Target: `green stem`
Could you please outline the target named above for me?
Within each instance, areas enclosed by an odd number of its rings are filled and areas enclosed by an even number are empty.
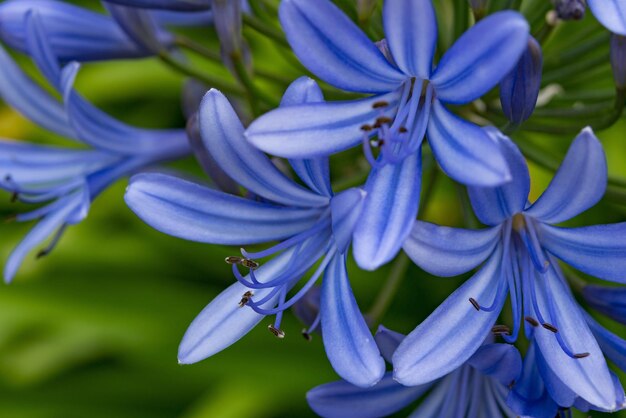
[[[171,68],[178,72],[190,77],[195,78],[203,82],[212,87],[219,89],[224,93],[228,93],[238,95],[244,95],[245,91],[240,86],[212,76],[177,60],[167,53],[162,51],[158,55],[159,59]]]
[[[199,55],[212,61],[220,62],[221,64],[222,61],[220,53],[214,51],[199,44],[192,39],[180,34],[176,34],[174,40],[175,45],[181,48],[187,49]]]
[[[243,86],[246,91],[246,95],[253,115],[256,116],[260,115],[258,102],[257,98],[259,97],[258,92],[253,83],[250,77],[247,69],[243,61],[241,54],[235,53],[231,55],[231,58],[235,74]]]
[[[255,17],[247,14],[243,14],[243,20],[244,24],[273,40],[277,41],[280,45],[290,49],[290,46],[282,32],[274,27],[266,24],[266,23]]]
[[[478,223],[470,203],[465,187],[459,184],[456,184],[457,192],[459,200],[461,204],[462,214],[464,220],[464,224],[467,228],[472,229],[478,228]]]
[[[371,325],[375,327],[379,324],[398,291],[402,282],[406,276],[406,272],[410,264],[410,259],[404,252],[400,252],[394,261],[391,271],[388,278],[367,315]]]

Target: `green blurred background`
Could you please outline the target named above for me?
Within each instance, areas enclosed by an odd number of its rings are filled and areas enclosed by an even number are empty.
[[[223,257],[239,253],[238,248],[218,247],[187,242],[161,234],[141,223],[123,203],[122,198],[126,181],[121,181],[97,199],[84,223],[69,228],[51,255],[35,261],[34,254],[26,259],[14,283],[0,288],[0,417],[17,418],[227,418],[234,417],[267,418],[315,416],[306,405],[304,393],[316,385],[337,379],[326,359],[319,335],[309,343],[300,336],[301,325],[293,315],[287,315],[283,327],[287,337],[280,341],[267,332],[268,319],[237,344],[200,364],[183,366],[176,364],[177,345],[191,320],[212,298],[234,281]],[[180,108],[180,94],[184,78],[153,59],[86,64],[78,78],[77,89],[104,110],[129,123],[147,127],[180,127],[185,124]],[[410,265],[391,305],[382,318],[386,326],[405,333],[410,331],[468,276],[449,279],[433,278]],[[452,181],[440,174],[436,179],[434,193],[420,218],[447,225],[463,226],[467,221],[462,211],[463,195]],[[34,126],[6,106],[0,105],[0,137],[75,146]],[[369,312],[392,267],[388,265],[375,272],[363,272],[350,265],[350,278],[362,311]],[[613,127],[598,134],[607,150],[611,174],[626,177],[626,121],[624,117]],[[257,34],[246,29],[245,35],[253,47],[256,67],[280,73],[285,79],[296,79],[299,70],[276,58],[276,53]],[[564,80],[556,79],[564,90],[597,91],[611,88],[610,69],[606,63],[595,69],[592,77],[582,71]],[[585,224],[624,221],[626,213],[626,199],[612,197],[576,219],[570,224]],[[551,135],[521,132],[514,138],[542,146],[560,161],[573,135]],[[4,260],[32,224],[5,223],[0,226],[0,260]],[[364,162],[358,150],[332,159],[335,178],[357,177]],[[553,174],[531,163],[532,198],[537,198]],[[558,46],[572,35],[564,29],[546,47],[546,62],[558,68]],[[6,216],[26,208],[10,202],[9,194],[0,195],[0,213]],[[215,34],[208,27],[191,34],[216,49]],[[224,68],[204,62],[194,62],[203,70],[229,78]],[[177,169],[201,175],[193,159],[174,164]],[[625,327],[603,319],[610,328],[626,337]],[[30,73],[35,74],[30,62],[18,56]],[[444,11],[455,2],[443,1],[437,6]],[[582,25],[595,25],[588,18]],[[427,170],[425,184],[433,173]],[[445,16],[439,24],[445,29]],[[594,413],[579,416],[602,416]]]

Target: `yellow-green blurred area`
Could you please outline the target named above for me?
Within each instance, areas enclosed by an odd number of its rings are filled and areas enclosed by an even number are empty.
[[[27,257],[14,283],[0,288],[0,418],[282,418],[314,416],[305,402],[305,392],[314,386],[337,379],[326,358],[319,334],[309,343],[300,336],[303,325],[289,313],[282,324],[287,337],[279,341],[267,331],[270,317],[230,348],[196,365],[177,365],[177,346],[190,322],[210,300],[234,281],[224,257],[238,254],[240,249],[191,243],[159,233],[144,225],[122,202],[126,180],[120,181],[96,199],[85,222],[67,229],[56,249],[48,256],[35,260],[35,252]],[[160,128],[183,127],[185,122],[179,104],[184,77],[163,65],[157,58],[86,64],[78,76],[76,88],[94,104],[126,122],[145,127]],[[434,278],[411,265],[382,321],[388,327],[407,334],[468,277]],[[464,226],[464,190],[440,173],[434,183],[434,192],[420,218],[445,225]],[[77,145],[40,129],[0,103],[0,137],[70,146]],[[371,309],[393,266],[389,264],[375,272],[364,272],[350,264],[350,279],[360,306],[365,313]],[[612,128],[597,133],[606,148],[610,174],[626,178],[626,120],[623,116]],[[572,221],[571,225],[617,222],[626,219],[626,200],[607,199]],[[294,67],[276,68],[275,52],[261,36],[246,29],[249,42],[253,45],[255,65],[294,80],[298,75]],[[359,149],[332,158],[334,181],[338,183],[359,179],[366,164]],[[573,136],[522,132],[514,137],[544,148],[560,162]],[[34,224],[0,223],[0,259],[4,264],[11,250]],[[582,76],[563,88],[589,90],[611,88],[609,64],[596,71],[594,77]],[[536,199],[551,179],[552,173],[531,163],[532,188],[531,199]],[[8,192],[0,194],[0,214],[8,216],[27,207],[11,201]],[[214,31],[207,27],[192,34],[198,41],[217,49]],[[229,79],[228,72],[216,63],[197,62],[199,68]],[[202,175],[192,158],[176,164],[176,169]],[[624,327],[603,318],[602,323],[626,338]],[[567,39],[575,28],[554,34],[556,44],[546,45],[556,50],[559,37]],[[16,56],[31,75],[37,74],[32,65],[22,56]],[[429,183],[433,171],[426,165],[424,185]],[[603,416],[594,412],[576,416]],[[506,310],[502,320],[511,320]],[[408,408],[397,416],[407,416]]]

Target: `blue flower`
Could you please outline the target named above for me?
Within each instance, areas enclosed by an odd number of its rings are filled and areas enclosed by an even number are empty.
[[[25,19],[29,11],[34,10],[41,15],[45,31],[54,55],[63,62],[75,60],[83,62],[87,61],[123,58],[144,57],[154,53],[153,45],[146,45],[145,39],[136,35],[139,29],[155,31],[152,36],[156,37],[160,46],[166,48],[171,45],[172,35],[163,29],[164,25],[208,24],[213,21],[211,11],[193,13],[158,10],[143,11],[139,9],[122,13],[113,13],[115,18],[60,1],[52,0],[10,0],[0,4],[0,39],[16,50],[28,53]],[[136,28],[129,24],[134,16],[137,25],[136,15],[142,16],[140,28]]]
[[[257,119],[246,132],[249,141],[262,150],[281,157],[300,158],[331,154],[362,143],[373,170],[366,187],[368,193],[360,228],[354,238],[354,256],[361,268],[373,269],[393,258],[401,246],[417,213],[421,178],[421,145],[425,134],[439,164],[448,175],[465,184],[493,186],[510,180],[510,172],[500,150],[479,127],[459,118],[446,109],[446,104],[467,104],[493,88],[515,65],[528,43],[528,26],[522,15],[509,11],[497,13],[479,22],[466,33],[444,55],[433,71],[433,59],[437,38],[435,11],[430,0],[389,0],[384,3],[383,17],[387,38],[376,45],[330,1],[286,0],[281,3],[280,18],[290,44],[302,63],[323,80],[341,89],[375,95],[356,101],[310,104],[275,110]],[[373,155],[370,143],[379,149],[378,158]]]
[[[587,0],[589,7],[596,18],[603,26],[612,32],[626,37],[626,0]]]
[[[109,3],[116,3],[121,5],[139,8],[172,10],[181,11],[188,11],[205,10],[210,8],[211,4],[211,0],[105,0]]]
[[[575,216],[592,206],[601,198],[606,187],[607,175],[605,156],[601,145],[590,129],[586,127],[573,142],[561,166],[549,186],[534,204],[528,204],[529,176],[525,160],[517,148],[505,137],[492,131],[493,139],[502,147],[513,173],[513,182],[497,188],[469,188],[470,198],[477,217],[491,228],[475,231],[443,227],[417,221],[404,247],[408,255],[425,270],[440,276],[451,276],[466,272],[486,261],[480,270],[455,292],[406,338],[394,356],[395,378],[403,384],[418,385],[439,377],[462,364],[481,344],[483,336],[493,325],[500,313],[508,292],[511,300],[513,323],[512,335],[502,335],[508,343],[516,340],[524,318],[527,334],[532,334],[549,370],[562,382],[562,387],[599,409],[612,410],[616,408],[614,385],[602,352],[588,325],[583,311],[576,302],[557,263],[559,259],[586,273],[608,280],[624,283],[626,263],[626,223],[576,228],[563,228],[552,226]]]
[[[184,130],[161,131],[143,130],[127,126],[105,114],[84,100],[72,87],[79,67],[75,62],[61,69],[48,44],[41,22],[42,17],[37,12],[26,15],[26,46],[41,71],[64,98],[62,104],[22,72],[4,49],[0,48],[0,98],[38,125],[67,138],[89,145],[93,149],[82,149],[45,146],[5,140],[0,141],[0,188],[13,193],[14,198],[26,203],[45,204],[30,212],[15,215],[17,221],[40,220],[10,255],[4,269],[5,281],[11,281],[27,253],[50,236],[54,236],[50,245],[38,254],[43,255],[50,251],[67,225],[79,223],[87,215],[91,201],[117,179],[150,165],[189,154],[188,142]]]
[[[384,373],[384,362],[352,294],[346,270],[346,255],[362,204],[364,193],[361,189],[349,189],[335,195],[330,190],[328,158],[292,159],[289,163],[306,187],[301,186],[281,172],[266,155],[250,146],[244,138],[244,128],[227,99],[219,91],[211,90],[206,94],[198,113],[200,131],[205,145],[223,171],[247,190],[247,197],[236,196],[163,174],[141,174],[132,178],[126,196],[126,202],[137,215],[154,228],[171,235],[198,242],[231,245],[246,245],[280,241],[276,245],[258,252],[242,251],[242,256],[227,257],[237,282],[216,297],[197,317],[186,332],[179,349],[179,362],[184,363],[198,362],[222,350],[241,338],[267,315],[276,315],[275,321],[268,329],[278,337],[285,336],[280,327],[283,311],[299,301],[323,274],[320,312],[312,327],[320,323],[325,347],[330,362],[341,377],[359,386],[370,386],[379,381]],[[293,83],[283,98],[282,106],[322,101],[321,89],[311,80],[304,78]],[[310,270],[311,276],[296,290],[301,280]],[[262,265],[256,260],[276,256]]]
[[[399,411],[420,398],[424,397],[423,401],[410,416],[423,418],[438,417],[517,417],[505,403],[510,386],[515,382],[521,372],[522,362],[519,352],[513,345],[485,343],[460,367],[436,381],[413,387],[403,386],[394,381],[391,373],[387,373],[379,383],[370,388],[359,388],[343,380],[319,386],[308,392],[307,399],[312,409],[323,418],[374,418],[386,416]],[[375,337],[385,358],[389,361],[394,351],[405,336],[381,327]],[[424,393],[431,391],[425,398]]]

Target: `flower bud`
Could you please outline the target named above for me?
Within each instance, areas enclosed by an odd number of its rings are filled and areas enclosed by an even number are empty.
[[[585,0],[556,0],[554,3],[556,13],[558,18],[562,20],[579,20],[583,18],[585,14],[586,9],[586,5]]]
[[[541,82],[542,66],[542,53],[540,45],[533,37],[529,37],[528,46],[515,67],[508,75],[504,77],[500,84],[500,98],[504,114],[512,122],[518,124],[529,118],[534,110],[539,92]]]
[[[610,59],[616,86],[619,90],[626,90],[626,36],[611,34],[610,51]]]
[[[242,36],[242,2],[231,0],[213,0],[212,7],[215,16],[214,23],[220,43],[222,58],[225,64],[232,70],[234,67],[232,60],[236,58],[242,59],[246,66],[250,67],[250,56],[248,47]]]

